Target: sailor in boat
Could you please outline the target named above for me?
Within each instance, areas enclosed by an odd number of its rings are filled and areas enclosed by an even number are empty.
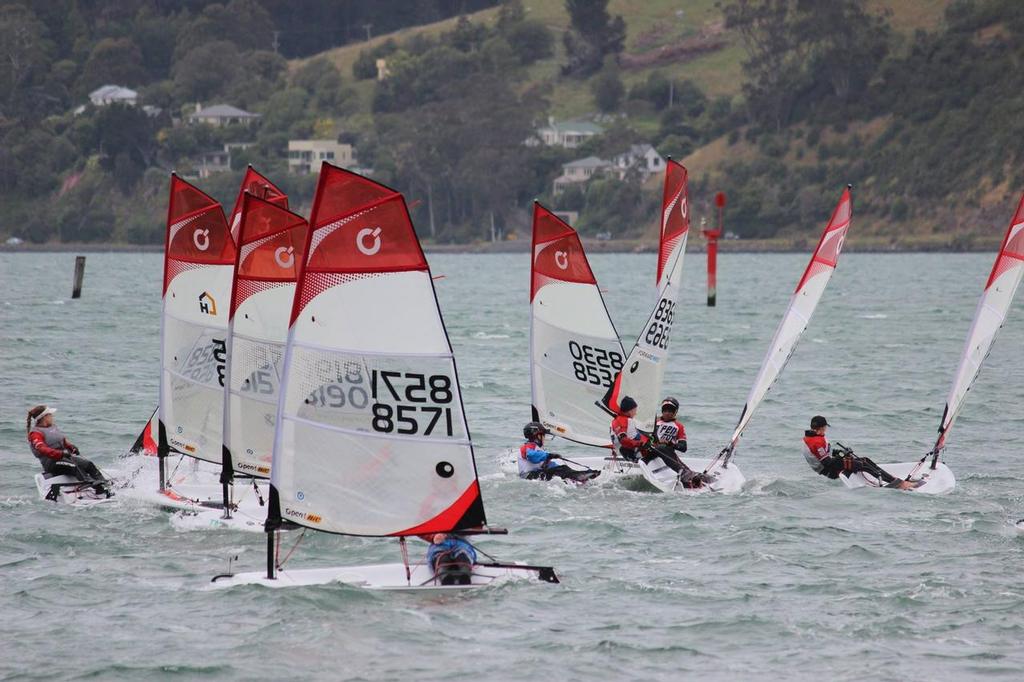
[[[476,552],[469,542],[456,536],[445,533],[438,533],[433,535],[427,554],[427,562],[434,572],[435,579],[443,585],[467,585],[471,583],[472,569],[476,561]]]
[[[620,401],[618,414],[613,418],[610,428],[610,433],[613,449],[617,455],[630,462],[636,462],[638,457],[638,451],[647,445],[649,439],[637,429],[634,419],[638,410],[638,406],[635,400],[629,396],[623,396]]]
[[[80,456],[79,449],[67,439],[62,430],[54,424],[55,408],[44,405],[37,405],[29,410],[26,422],[27,437],[33,454],[41,463],[46,478],[65,475],[92,484],[95,491],[108,497],[114,495],[106,488],[107,480],[93,462]]]
[[[887,472],[868,458],[855,455],[852,450],[839,444],[831,446],[824,436],[829,425],[824,416],[819,415],[812,417],[809,430],[805,431],[804,442],[807,448],[804,455],[809,464],[818,474],[826,476],[831,479],[836,479],[841,475],[848,476],[859,473],[864,473],[883,483],[885,487],[904,490],[918,487],[924,481],[910,481],[898,478]]]
[[[687,449],[685,426],[677,420],[679,401],[672,397],[666,397],[661,403],[661,414],[657,421],[651,442],[641,451],[644,461],[648,462],[656,457],[660,457],[667,467],[676,472],[683,487],[688,488],[698,488],[713,481],[709,475],[694,471],[685,464],[676,453],[685,453]]]
[[[523,433],[526,441],[521,447],[518,461],[520,478],[531,480],[550,480],[556,477],[578,482],[584,482],[598,476],[599,472],[591,469],[579,470],[574,469],[564,464],[553,464],[554,460],[561,459],[559,455],[549,452],[543,448],[545,436],[551,433],[540,422],[530,422],[524,426]]]

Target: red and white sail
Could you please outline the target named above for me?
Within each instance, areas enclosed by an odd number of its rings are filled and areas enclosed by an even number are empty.
[[[227,389],[224,394],[224,469],[263,478],[270,476],[283,356],[296,285],[301,271],[308,227],[305,219],[270,201],[260,198],[246,191],[239,212],[238,245],[229,323],[227,379]]]
[[[159,417],[168,450],[216,463],[222,462],[223,397],[227,355],[228,316],[236,251],[224,213],[219,203],[179,177],[172,175],[167,223],[163,291],[161,391]]]
[[[272,470],[268,528],[284,520],[323,531],[363,536],[410,535],[477,527],[486,522],[454,359],[427,264],[401,194],[368,179],[324,163],[310,221],[304,268],[295,295],[286,351]]]
[[[538,203],[534,203],[531,284],[531,382],[534,419],[540,421],[555,434],[579,443],[595,446],[607,446],[609,418],[599,403],[623,366],[625,354],[606,307],[578,235],[571,227]]]
[[[843,193],[796,288],[789,305],[773,337],[756,379],[749,394],[740,419],[734,431],[729,448],[734,448],[754,413],[784,369],[801,338],[833,274],[851,222],[852,210],[850,191],[848,187]]]
[[[250,165],[247,169],[242,181],[234,206],[230,215],[231,234],[236,244],[239,243],[239,233],[243,200],[246,193],[267,201],[285,209],[289,207],[287,195],[266,177],[257,171]]]
[[[679,294],[685,250],[689,229],[688,192],[688,172],[682,165],[670,160],[667,164],[662,209],[657,279],[659,295],[656,305],[614,383],[602,399],[602,403],[610,412],[618,413],[620,399],[627,395],[636,401],[639,409],[635,420],[638,427],[646,432],[653,429],[662,395],[663,379],[668,360],[668,346]]]
[[[980,373],[981,366],[990,351],[998,331],[1004,323],[1006,316],[1024,274],[1024,196],[1022,196],[1010,224],[978,305],[946,403],[939,429],[939,436],[933,451],[937,453],[943,448],[950,428],[961,410],[968,392]]]

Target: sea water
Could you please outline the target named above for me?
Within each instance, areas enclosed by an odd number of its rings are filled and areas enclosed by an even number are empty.
[[[39,501],[31,478],[38,468],[25,443],[24,412],[37,402],[58,406],[57,422],[86,455],[113,471],[157,403],[161,258],[155,254],[89,254],[82,300],[70,300],[74,254],[0,254],[0,679],[559,679],[776,679],[799,680],[1021,678],[1024,673],[1024,539],[1011,526],[1024,513],[1022,445],[1024,438],[1024,302],[1018,299],[953,432],[944,459],[958,476],[957,489],[948,496],[928,497],[873,489],[851,490],[814,474],[803,460],[801,438],[812,414],[825,414],[833,426],[829,436],[880,462],[919,458],[933,443],[950,382],[993,255],[846,254],[789,366],[748,428],[735,459],[749,480],[741,495],[685,497],[599,485],[580,489],[518,480],[500,473],[495,460],[518,443],[530,414],[528,255],[430,255],[429,259],[459,368],[489,522],[512,530],[508,537],[478,538],[479,547],[500,559],[554,565],[561,585],[525,581],[459,595],[375,593],[340,585],[280,590],[250,587],[210,592],[209,581],[235,556],[234,570],[261,570],[265,564],[263,535],[224,531],[177,532],[164,512],[126,502],[78,510]],[[722,254],[716,308],[705,307],[703,255],[690,254],[672,335],[665,393],[679,398],[692,452],[712,455],[727,443],[775,327],[805,266],[807,255]],[[594,255],[592,263],[627,351],[654,304],[655,255]],[[398,561],[397,542],[308,533],[289,561],[290,568]],[[595,453],[557,440],[550,447],[569,456]],[[413,560],[419,560],[426,545],[412,541]]]

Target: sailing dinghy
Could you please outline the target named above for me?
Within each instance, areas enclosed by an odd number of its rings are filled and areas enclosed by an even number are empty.
[[[769,348],[748,396],[730,442],[710,464],[707,471],[718,472],[722,475],[737,467],[731,461],[741,436],[757,409],[781,374],[796,348],[835,270],[852,219],[851,185],[844,191],[792,296],[788,307],[770,343]],[[743,474],[738,474],[741,483]]]
[[[599,403],[624,365],[625,353],[578,235],[574,229],[539,203],[534,203],[531,284],[531,328],[530,332],[532,419],[541,423],[556,436],[584,445],[609,449],[609,417]],[[621,460],[606,468],[606,454],[578,458],[565,462],[572,468],[620,472],[633,466]],[[511,452],[509,471],[517,473],[518,452]]]
[[[177,513],[171,523],[180,529],[229,528],[262,532],[266,515],[263,492],[254,481],[270,477],[283,351],[287,338],[289,318],[297,280],[302,267],[307,228],[306,220],[271,201],[261,199],[245,191],[239,213],[234,281],[230,308],[223,418],[222,481],[225,505],[223,511],[199,507]],[[259,504],[254,515],[250,505],[239,506],[234,498],[236,473],[253,479],[242,493],[254,495]]]
[[[275,587],[343,582],[371,589],[464,590],[523,576],[558,582],[551,568],[494,562],[475,564],[470,585],[439,586],[430,567],[408,560],[405,537],[443,533],[462,534],[500,532],[487,526],[453,353],[440,312],[429,269],[401,194],[366,178],[323,163],[305,249],[305,265],[295,292],[279,399],[267,523],[267,571],[216,577],[215,585],[259,584]],[[399,538],[404,562],[392,564],[285,570],[278,549],[280,529],[287,525],[342,535]],[[367,199],[359,209],[339,212],[337,206],[350,205],[353,195]]]
[[[917,462],[880,464],[882,468],[896,476],[912,480],[919,478],[926,482],[910,492],[933,494],[949,493],[955,486],[955,477],[951,470],[939,460],[951,428],[962,408],[970,390],[980,373],[981,367],[990,352],[997,333],[1002,326],[1024,275],[1024,196],[1022,196],[1009,226],[977,307],[946,402],[934,447]],[[878,481],[863,474],[841,478],[848,487],[880,486]]]
[[[212,305],[207,300],[208,319],[213,318],[214,329],[224,324],[233,281],[224,282],[227,277],[225,263],[212,260],[230,258],[233,271],[235,238],[228,236],[224,242],[224,254],[209,255],[221,242],[221,231],[227,229],[220,205],[197,188],[172,175],[171,193],[168,210],[168,238],[173,227],[179,231],[191,226],[192,231],[181,232],[179,242],[192,236],[194,240],[190,254],[185,250],[175,258],[170,255],[170,241],[165,247],[164,284],[165,291],[164,316],[175,315],[168,308],[182,307],[182,303],[172,297],[170,304],[166,301],[170,275],[177,287],[194,288],[212,298]],[[127,495],[174,509],[193,511],[202,507],[222,507],[225,502],[232,504],[211,467],[199,467],[204,462],[220,464],[222,458],[214,455],[192,458],[190,466],[182,467],[183,459],[194,456],[186,452],[172,470],[168,471],[167,460],[174,448],[166,448],[161,457],[159,428],[161,411],[159,406],[142,431],[129,453],[157,456],[159,484],[157,491],[146,490],[143,483],[126,490]],[[231,224],[238,225],[243,198],[246,192],[287,208],[287,196],[268,179],[250,166],[246,171],[232,214]],[[188,361],[194,364],[186,370],[196,376],[208,374],[199,367],[204,364],[216,373],[219,386],[225,368],[227,336],[223,333],[215,345],[205,349],[195,348]],[[213,276],[217,291],[208,290],[201,282]],[[204,450],[212,452],[218,448],[204,442]],[[144,466],[130,475],[133,480]],[[216,314],[219,301],[221,314]],[[197,261],[189,260],[196,254]]]

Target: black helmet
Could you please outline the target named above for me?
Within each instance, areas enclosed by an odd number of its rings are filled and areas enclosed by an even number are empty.
[[[823,427],[830,426],[824,416],[818,415],[812,418],[810,423],[811,429],[815,429]]]
[[[638,406],[637,402],[630,396],[623,396],[619,403],[620,412],[624,413],[630,411]]]
[[[552,433],[546,429],[540,422],[530,422],[524,426],[523,431],[524,437],[528,440],[534,440],[539,435]]]
[[[666,407],[670,408],[669,411],[673,412],[677,412],[679,408],[679,401],[673,397],[670,396],[663,399],[661,406],[661,410],[662,412],[666,411]]]

